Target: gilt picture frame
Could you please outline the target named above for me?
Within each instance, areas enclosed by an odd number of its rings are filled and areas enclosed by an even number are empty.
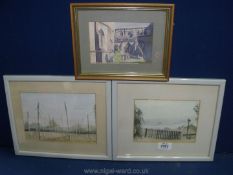
[[[113,101],[113,112],[112,116],[113,132],[113,160],[120,160],[145,161],[213,161],[222,106],[225,86],[225,80],[221,79],[188,79],[170,78],[169,82],[121,81],[113,81],[113,93],[112,97]]]
[[[5,75],[4,79],[7,102],[14,147],[16,155],[51,157],[63,158],[86,159],[101,159],[105,160],[112,159],[111,142],[111,82],[107,81],[76,81],[74,77],[64,76],[23,76]]]
[[[75,76],[76,79],[117,80],[151,80],[168,81],[170,68],[172,43],[172,38],[174,18],[174,4],[139,3],[71,3],[70,6],[72,35],[73,53]]]

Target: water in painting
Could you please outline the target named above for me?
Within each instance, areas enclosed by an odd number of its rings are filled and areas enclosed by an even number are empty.
[[[196,138],[197,130],[197,126],[199,114],[200,106],[200,101],[184,100],[135,100],[134,107],[134,129],[133,133],[134,141],[145,142],[167,141],[172,142],[195,142]]]

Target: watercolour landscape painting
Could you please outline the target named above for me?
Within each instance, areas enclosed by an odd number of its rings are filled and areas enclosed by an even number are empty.
[[[25,139],[30,140],[44,141],[69,142],[73,142],[96,143],[97,140],[96,135],[96,129],[95,94],[80,94],[58,93],[21,93],[21,101],[23,112]]]
[[[90,64],[114,64],[135,63],[151,63],[152,59],[152,51],[153,29],[153,23],[143,23],[121,22],[101,22],[96,21],[94,22],[89,22],[89,30],[90,52]]]
[[[153,100],[134,100],[134,129],[133,133],[134,141],[141,142],[160,142],[167,141],[177,143],[192,143],[196,141],[197,128],[200,106],[200,101],[178,100]]]

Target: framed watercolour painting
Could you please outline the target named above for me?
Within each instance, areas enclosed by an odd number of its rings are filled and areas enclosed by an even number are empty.
[[[106,81],[76,81],[71,77],[45,76],[4,76],[5,87],[9,113],[14,145],[16,154],[21,155],[43,156],[50,157],[76,158],[85,159],[111,159],[111,87],[111,83]]]
[[[117,80],[121,79],[128,80],[168,80],[169,75],[172,40],[174,13],[174,4],[163,4],[143,3],[139,4],[123,3],[71,3],[70,7],[71,13],[72,34],[73,46],[75,77],[77,79],[113,79]]]
[[[126,81],[114,81],[113,84],[113,137],[113,159],[118,160],[144,160],[167,161],[209,161],[213,160],[216,141],[223,99],[225,84],[225,80],[215,79],[177,79],[171,78],[169,82],[161,83]]]

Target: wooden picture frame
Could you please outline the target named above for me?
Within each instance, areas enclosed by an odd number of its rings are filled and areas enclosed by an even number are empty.
[[[147,161],[213,161],[221,112],[225,86],[225,80],[221,79],[188,79],[170,78],[170,82],[164,82],[158,83],[154,82],[122,81],[113,81],[112,87],[113,111],[112,121],[113,129],[113,160],[120,160]]]
[[[19,155],[66,158],[91,159],[103,159],[107,160],[112,158],[111,152],[111,82],[107,81],[75,81],[74,77],[64,76],[22,76],[4,75],[5,89],[11,128],[15,152],[18,156]]]
[[[168,81],[169,77],[171,57],[172,41],[174,14],[174,4],[139,3],[70,3],[72,36],[75,78],[78,79],[89,79],[120,80],[149,80]]]

